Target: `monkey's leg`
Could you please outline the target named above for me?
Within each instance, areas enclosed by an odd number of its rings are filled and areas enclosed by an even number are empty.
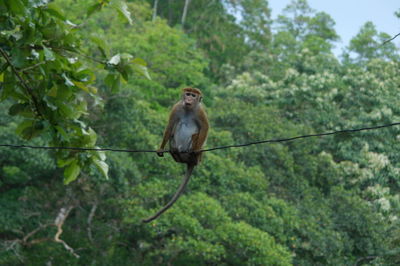
[[[170,153],[171,155],[174,159],[175,161],[180,163],[184,163],[184,162],[181,157],[179,152],[175,151],[170,150],[172,151]]]

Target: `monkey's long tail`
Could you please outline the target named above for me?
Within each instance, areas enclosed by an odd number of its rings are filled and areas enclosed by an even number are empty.
[[[190,177],[193,171],[195,165],[191,164],[188,164],[186,173],[179,188],[170,201],[155,214],[152,216],[146,219],[143,219],[142,222],[147,223],[152,221],[156,219],[163,213],[169,209],[178,199],[183,192],[190,179]]]

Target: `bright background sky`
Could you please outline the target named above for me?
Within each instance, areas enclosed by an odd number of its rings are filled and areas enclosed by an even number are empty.
[[[375,25],[378,32],[384,32],[392,36],[394,36],[400,32],[400,19],[395,16],[394,12],[400,10],[400,0],[308,0],[308,3],[311,8],[317,11],[323,11],[331,16],[336,23],[335,30],[342,40],[336,44],[337,48],[333,51],[337,55],[341,53],[342,48],[348,45],[349,41],[358,33],[362,25],[368,21],[372,21]],[[272,10],[272,18],[276,18],[289,3],[291,3],[291,0],[268,0],[269,5]],[[400,47],[400,36],[393,40],[397,47]]]

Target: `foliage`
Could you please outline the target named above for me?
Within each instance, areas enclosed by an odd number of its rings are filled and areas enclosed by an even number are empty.
[[[82,59],[84,50],[77,33],[79,26],[68,20],[59,6],[55,2],[18,0],[0,2],[2,30],[1,35],[1,81],[2,85],[1,100],[12,99],[14,104],[9,108],[9,115],[25,117],[16,128],[16,133],[25,139],[29,140],[43,134],[53,146],[77,146],[91,148],[96,148],[97,134],[84,120],[84,116],[88,111],[88,105],[93,101],[96,105],[101,99],[98,95],[98,88],[94,87],[96,76],[94,70]],[[79,154],[67,151],[59,151],[57,155],[59,167],[64,167],[64,182],[68,184],[76,179],[82,169],[87,168],[92,164],[98,166],[99,170],[107,177],[108,168],[103,154],[94,152],[85,154]],[[130,65],[137,66],[143,71],[143,61],[133,60],[129,54],[117,54],[109,59],[101,42],[97,42],[103,52],[104,59],[99,62],[110,71],[110,75],[104,80],[107,85],[117,89],[120,78],[128,79],[128,75],[133,71]],[[109,4],[120,14],[130,22],[130,15],[124,2],[113,2]],[[101,1],[87,9],[88,15],[108,5],[110,1]]]
[[[395,61],[399,61],[399,56],[396,52],[397,49],[393,43],[386,43],[383,46],[382,43],[390,38],[391,36],[385,33],[378,33],[375,26],[372,22],[366,22],[360,30],[360,32],[352,39],[348,48],[348,52],[344,54],[345,58],[356,62],[369,61],[372,59],[377,59]],[[351,58],[351,53],[353,52],[358,56],[354,59]]]
[[[98,146],[125,149],[156,149],[168,116],[168,109],[179,97],[181,87],[194,86],[202,89],[211,127],[207,147],[245,143],[398,122],[400,117],[397,89],[400,85],[399,49],[392,43],[381,44],[390,36],[380,32],[368,21],[354,37],[338,59],[331,51],[339,37],[334,30],[334,21],[329,15],[312,9],[305,0],[292,1],[276,21],[271,21],[268,1],[190,1],[186,20],[182,26],[182,11],[186,1],[158,1],[157,16],[153,18],[155,1],[61,0],[54,1],[0,0],[0,49],[0,99],[0,137],[5,144],[19,144],[92,147]],[[0,148],[0,265],[156,265],[399,265],[399,224],[400,202],[399,127],[376,130],[205,152],[203,161],[195,170],[187,189],[175,205],[158,219],[147,225],[140,222],[169,201],[181,181],[185,166],[178,165],[168,156],[160,158],[151,153],[116,153],[82,152]]]

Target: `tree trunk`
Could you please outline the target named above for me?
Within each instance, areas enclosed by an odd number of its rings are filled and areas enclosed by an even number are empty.
[[[184,26],[187,14],[187,12],[189,5],[191,1],[192,0],[185,0],[185,3],[183,13],[181,22],[182,26],[183,28]]]
[[[158,0],[154,0],[153,14],[152,21],[155,21],[157,14],[157,12]]]
[[[168,23],[171,27],[173,22],[172,19],[173,21],[173,10],[171,6],[172,6],[172,2],[173,2],[172,0],[168,0]]]

